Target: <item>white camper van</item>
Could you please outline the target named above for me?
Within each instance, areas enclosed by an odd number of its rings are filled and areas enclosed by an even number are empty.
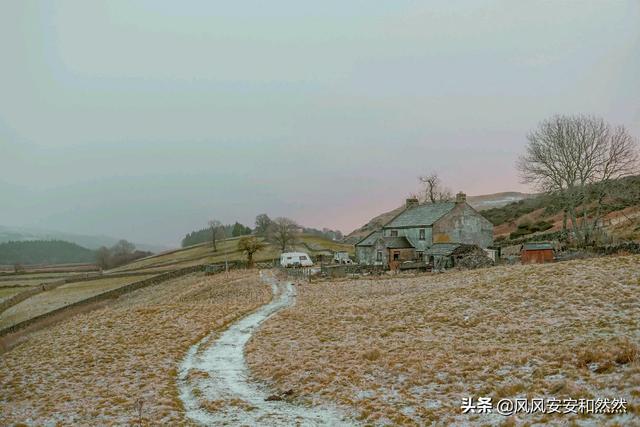
[[[308,254],[303,252],[287,252],[282,254],[280,258],[280,262],[282,267],[294,267],[298,266],[305,267],[311,266],[314,264]]]

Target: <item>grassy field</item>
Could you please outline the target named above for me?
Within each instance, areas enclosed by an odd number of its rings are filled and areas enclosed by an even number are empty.
[[[0,302],[12,297],[17,294],[26,290],[30,289],[31,288],[27,286],[5,287],[1,287],[0,285]]]
[[[137,281],[152,277],[152,275],[137,275],[135,276],[108,278],[66,284],[54,289],[37,294],[10,308],[0,314],[0,329],[48,312],[64,306],[118,287]]]
[[[249,366],[257,377],[281,391],[292,389],[297,400],[302,403],[337,403],[367,424],[382,425],[466,424],[489,425],[535,423],[605,425],[640,425],[640,256],[622,256],[544,265],[498,267],[473,271],[365,280],[348,280],[298,285],[297,304],[269,319],[251,340],[247,349]],[[595,418],[567,415],[519,415],[518,421],[495,414],[462,415],[462,398],[467,396],[501,398],[529,397],[584,398],[626,398],[629,412],[626,416],[602,415]]]
[[[206,243],[192,246],[183,249],[160,254],[133,262],[124,266],[113,269],[112,272],[139,271],[147,270],[160,271],[208,263],[223,263],[227,261],[246,260],[245,256],[237,248],[239,238],[224,239],[217,242],[217,251],[214,252],[211,243]],[[354,246],[336,242],[316,236],[303,235],[292,249],[306,252],[313,256],[324,251],[347,251],[353,254]],[[267,242],[266,248],[255,254],[254,260],[258,262],[279,259],[280,249]]]
[[[4,282],[18,280],[24,281],[33,280],[41,281],[54,280],[71,276],[75,275],[80,273],[65,272],[67,273],[50,273],[39,273],[17,274],[0,275],[0,284]]]
[[[189,347],[217,328],[223,329],[227,323],[267,302],[271,297],[270,288],[259,281],[256,271],[248,271],[208,276],[192,275],[139,290],[120,298],[105,308],[76,316],[64,322],[34,333],[23,344],[0,356],[0,425],[23,423],[37,425],[138,425],[137,402],[142,402],[143,425],[187,425],[177,393],[176,368]]]
[[[15,279],[11,280],[0,281],[0,289],[11,288],[24,288],[33,287],[43,283],[54,281],[60,279],[43,279],[39,280],[27,279]]]

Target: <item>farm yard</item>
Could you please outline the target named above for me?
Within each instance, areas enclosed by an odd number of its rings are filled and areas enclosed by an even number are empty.
[[[462,415],[460,407],[464,396],[484,397],[626,398],[628,415],[599,415],[597,420],[568,416],[532,415],[518,422],[562,424],[573,421],[602,425],[628,425],[640,423],[640,270],[640,256],[620,256],[533,266],[513,266],[412,277],[385,277],[380,279],[328,281],[299,285],[296,305],[275,315],[253,336],[247,347],[248,363],[255,376],[280,391],[293,390],[295,398],[304,404],[334,403],[355,414],[362,422],[374,425],[467,424],[493,425],[517,421],[494,414]]]

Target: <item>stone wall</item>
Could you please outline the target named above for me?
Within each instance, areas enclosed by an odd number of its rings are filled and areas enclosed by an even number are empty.
[[[74,275],[70,277],[49,282],[43,282],[31,288],[17,294],[0,303],[0,315],[9,308],[33,296],[46,291],[52,290],[64,284],[80,282],[97,280],[105,278],[112,278],[133,276],[142,275],[149,275],[149,272],[135,272],[131,273],[115,273],[107,275],[103,275],[100,273],[94,273]]]
[[[206,265],[197,265],[176,270],[132,283],[65,306],[16,324],[1,330],[0,331],[0,336],[2,336],[15,332],[41,320],[64,312],[71,309],[114,298],[142,288],[157,284],[182,276],[198,272],[204,271]],[[62,281],[57,286],[71,282],[67,281]],[[109,275],[105,277],[118,277],[115,275]]]
[[[491,246],[493,243],[493,224],[467,204],[463,203],[458,205],[450,212],[441,218],[433,224],[433,243],[457,243],[474,244],[484,248]]]

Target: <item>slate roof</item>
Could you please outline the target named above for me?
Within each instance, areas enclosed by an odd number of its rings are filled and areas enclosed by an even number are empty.
[[[381,232],[382,231],[378,230],[372,232],[363,239],[357,243],[356,242],[356,246],[373,246],[373,245],[381,236]]]
[[[553,245],[549,242],[528,242],[523,244],[523,250],[554,250],[554,249]]]
[[[458,243],[436,243],[430,247],[425,253],[428,255],[441,256],[448,256],[452,254],[457,248],[462,245]]]
[[[384,238],[385,243],[385,247],[391,249],[396,249],[411,248],[415,247],[407,240],[407,238],[403,236],[397,237],[388,237]]]
[[[420,226],[430,226],[439,219],[452,210],[456,206],[455,202],[441,202],[437,203],[429,203],[420,205],[406,210],[401,213],[384,226],[384,228],[413,227]]]

